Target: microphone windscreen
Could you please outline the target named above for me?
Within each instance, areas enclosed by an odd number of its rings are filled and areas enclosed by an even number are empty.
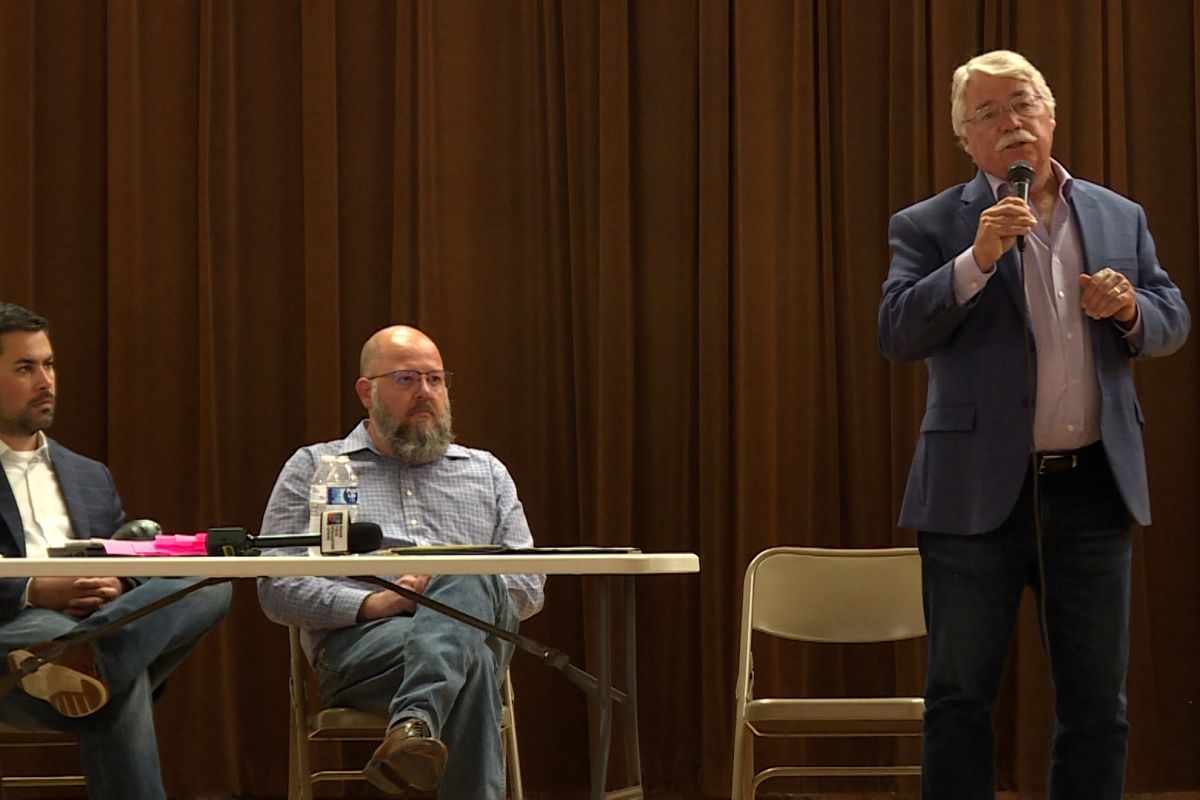
[[[114,531],[111,538],[115,540],[153,540],[157,535],[162,533],[162,529],[159,523],[150,519],[135,519],[126,522]]]
[[[350,524],[347,533],[347,541],[349,553],[368,553],[377,550],[381,547],[383,539],[382,531],[378,523],[357,521]]]
[[[1034,173],[1032,166],[1026,160],[1017,160],[1012,163],[1008,169],[1006,179],[1011,186],[1017,183],[1023,183],[1027,185],[1033,181]]]

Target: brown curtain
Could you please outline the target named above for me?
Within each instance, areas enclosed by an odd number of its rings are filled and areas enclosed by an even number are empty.
[[[342,436],[363,414],[352,391],[360,345],[374,329],[401,320],[428,330],[457,374],[454,397],[460,441],[493,450],[512,470],[540,544],[604,543],[700,553],[701,575],[645,578],[638,583],[642,750],[648,786],[681,797],[728,796],[740,576],[755,551],[779,543],[868,546],[913,542],[894,522],[923,404],[924,368],[888,365],[876,351],[876,307],[889,256],[885,231],[890,213],[973,174],[949,127],[948,92],[951,70],[979,50],[1020,49],[1042,68],[1058,97],[1057,155],[1074,174],[1102,182],[1145,204],[1162,260],[1197,310],[1200,21],[1188,0],[938,0],[417,2],[305,1],[0,0],[0,298],[32,306],[50,318],[62,386],[55,438],[112,466],[128,511],[185,532],[225,523],[255,528],[279,467],[297,445]],[[1129,789],[1199,789],[1200,507],[1200,350],[1191,342],[1179,355],[1138,365],[1156,524],[1136,538]],[[286,634],[259,614],[252,586],[241,585],[232,615],[180,669],[157,708],[165,778],[174,797],[285,793]],[[573,795],[585,791],[587,719],[581,694],[520,653],[514,663],[526,783],[535,794]],[[1028,793],[1043,789],[1051,715],[1044,657],[1027,607],[998,718],[1000,785]],[[760,687],[795,683],[808,692],[920,690],[921,645],[819,652],[785,649],[757,664]],[[577,579],[551,578],[545,610],[524,629],[587,664],[586,598]],[[889,758],[887,746],[853,745],[867,757]],[[883,781],[813,786],[895,787]]]

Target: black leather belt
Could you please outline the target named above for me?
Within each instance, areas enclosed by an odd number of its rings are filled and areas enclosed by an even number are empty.
[[[1096,442],[1083,448],[1071,451],[1047,452],[1040,452],[1036,454],[1035,461],[1037,467],[1038,475],[1063,475],[1096,462],[1104,458],[1103,446],[1101,442]]]

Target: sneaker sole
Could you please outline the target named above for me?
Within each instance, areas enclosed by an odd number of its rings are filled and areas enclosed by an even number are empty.
[[[109,697],[107,688],[103,682],[77,670],[54,663],[45,663],[37,670],[21,678],[19,682],[21,689],[27,694],[47,702],[64,717],[79,717],[90,715],[105,705]],[[39,657],[27,651],[19,650],[10,653],[8,658],[11,671],[16,672],[27,659]]]

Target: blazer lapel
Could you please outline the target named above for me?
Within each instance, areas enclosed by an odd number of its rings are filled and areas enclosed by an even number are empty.
[[[1104,225],[1103,210],[1089,190],[1089,186],[1075,179],[1071,194],[1072,214],[1079,234],[1082,253],[1084,271],[1091,276],[1100,268],[1090,245],[1101,239],[1100,226]]]
[[[73,530],[77,536],[83,531],[89,530],[85,519],[79,515],[79,510],[85,507],[82,498],[78,491],[74,470],[69,458],[65,455],[62,448],[53,440],[47,437],[50,451],[50,455],[58,485],[65,503]]]
[[[1097,255],[1094,249],[1096,243],[1105,241],[1104,227],[1107,223],[1105,206],[1091,191],[1088,185],[1077,179],[1075,179],[1071,194],[1072,215],[1079,235],[1083,272],[1091,276],[1104,267],[1103,256]],[[1099,371],[1101,354],[1105,352],[1105,340],[1113,335],[1114,327],[1111,322],[1092,320],[1085,317],[1084,321],[1092,340],[1093,356]]]
[[[973,242],[982,212],[996,202],[993,192],[985,174],[981,170],[976,173],[976,178],[965,185],[962,194],[962,206],[959,217],[969,233],[969,241]],[[995,267],[999,272],[992,281],[1000,281],[1023,317],[1028,321],[1027,303],[1021,277],[1021,272],[1018,252],[1015,246],[1000,258]]]
[[[26,556],[23,524],[12,489],[6,476],[0,482],[0,514],[8,530],[21,557]]]

